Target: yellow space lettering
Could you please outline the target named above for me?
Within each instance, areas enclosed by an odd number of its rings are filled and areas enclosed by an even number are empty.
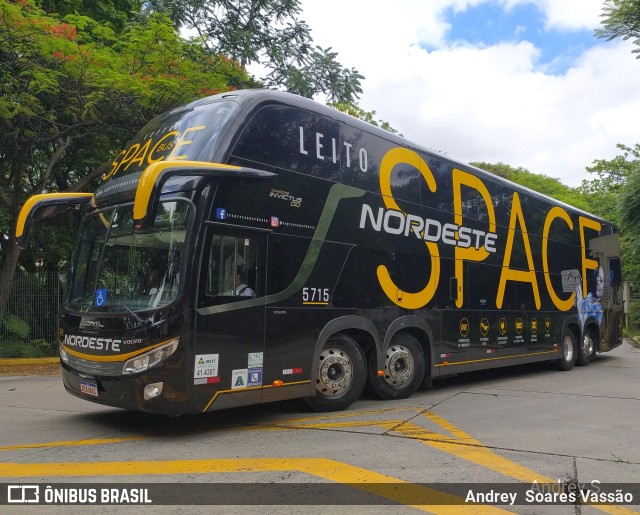
[[[600,232],[601,228],[601,224],[599,222],[580,216],[579,219],[579,224],[581,244],[582,254],[582,264],[581,268],[582,280],[582,293],[585,297],[587,293],[587,270],[597,270],[599,265],[598,261],[587,257],[587,250],[585,241],[584,227]]]
[[[568,311],[574,305],[575,297],[575,292],[571,294],[569,298],[565,299],[561,299],[556,293],[551,282],[548,261],[548,237],[552,222],[557,218],[561,218],[569,227],[572,231],[574,226],[567,212],[560,207],[555,206],[549,211],[546,217],[543,230],[542,249],[542,259],[545,282],[548,293],[554,305],[561,311]]]
[[[102,175],[102,180],[105,181],[112,177],[122,170],[127,170],[130,166],[135,164],[142,168],[148,165],[167,159],[167,160],[190,159],[189,151],[182,148],[192,144],[193,140],[187,138],[188,133],[205,129],[207,126],[196,126],[187,128],[181,133],[175,130],[170,131],[163,135],[155,142],[150,138],[141,143],[136,143],[132,145],[127,149],[120,152],[112,163],[110,171]],[[175,155],[179,149],[185,153],[181,155]]]
[[[462,228],[463,224],[462,205],[462,187],[463,185],[474,189],[480,193],[487,207],[489,223],[488,233],[495,233],[496,229],[495,213],[489,192],[484,184],[480,179],[464,171],[454,168],[452,172],[453,188],[454,218],[455,224]],[[455,275],[458,285],[456,299],[456,306],[459,308],[463,306],[464,298],[464,260],[473,261],[483,261],[490,255],[484,246],[477,248],[470,246],[466,248],[460,246],[456,246],[455,251]]]
[[[178,149],[183,146],[190,145],[192,142],[192,140],[186,140],[185,138],[188,132],[197,131],[207,128],[205,126],[188,127],[178,139],[173,150],[169,156],[168,160],[188,159],[189,158],[188,154],[179,155],[175,155]]]
[[[130,165],[134,163],[138,163],[139,165],[143,165],[143,162],[151,143],[151,140],[147,140],[138,150],[128,163],[124,169],[127,170]]]
[[[435,242],[425,242],[431,258],[431,272],[430,277],[426,285],[421,291],[412,293],[400,290],[393,281],[386,266],[382,265],[378,266],[377,271],[378,280],[383,290],[389,299],[399,306],[409,309],[418,309],[424,306],[433,298],[439,282],[440,274],[440,258],[438,246]],[[402,211],[393,197],[391,190],[391,174],[394,167],[402,163],[408,164],[418,169],[432,193],[436,191],[436,183],[432,173],[425,161],[415,152],[409,149],[401,148],[393,148],[386,153],[381,162],[379,175],[380,189],[386,208],[398,211]]]
[[[507,281],[512,281],[530,283],[533,291],[536,308],[540,310],[541,302],[529,239],[518,193],[514,191],[512,202],[510,221],[504,257],[496,301],[496,305],[498,309],[502,308],[504,297],[505,289]],[[513,247],[514,239],[516,232],[516,224],[519,224],[523,240],[528,266],[528,271],[509,268]]]
[[[167,142],[166,140],[173,137],[173,138],[177,139],[179,135],[178,131],[171,131],[164,135],[163,135],[153,147],[148,157],[148,163],[152,164],[156,162],[161,161],[165,158],[165,154],[160,154],[160,156],[156,158],[153,157],[155,152],[165,152],[173,148],[175,142],[171,141]]]

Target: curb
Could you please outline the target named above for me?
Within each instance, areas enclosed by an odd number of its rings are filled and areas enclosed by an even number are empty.
[[[51,357],[47,358],[6,358],[0,359],[0,366],[9,366],[32,365],[37,365],[58,364],[60,360],[58,357]]]

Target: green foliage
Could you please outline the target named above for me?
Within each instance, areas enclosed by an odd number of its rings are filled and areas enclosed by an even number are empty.
[[[49,191],[83,191],[95,189],[98,179],[118,149],[154,115],[208,95],[256,84],[238,64],[181,38],[170,19],[160,14],[142,17],[135,23],[117,22],[132,19],[129,15],[110,17],[108,6],[123,12],[138,5],[136,1],[116,0],[57,2],[42,2],[65,15],[47,14],[31,0],[15,2],[0,0],[0,131],[0,231],[2,278],[13,278],[16,267],[12,242],[16,219],[20,206],[28,196]],[[48,247],[59,249],[47,255],[46,262],[69,253],[69,241],[59,238]],[[10,281],[0,284],[0,319],[4,313]],[[22,267],[32,270],[37,261],[37,252],[27,253],[22,256]],[[103,12],[97,20],[86,15],[97,11]],[[49,210],[43,216],[53,216]]]
[[[361,82],[364,77],[354,68],[344,68],[337,60],[337,53],[331,49],[313,45],[311,31],[306,22],[298,19],[301,9],[299,0],[153,0],[144,4],[147,11],[164,13],[170,16],[177,27],[184,27],[197,32],[199,41],[214,53],[227,55],[244,66],[253,63],[259,63],[267,70],[267,74],[262,80],[269,86],[284,87],[290,92],[309,97],[317,93],[323,93],[333,102],[354,102],[362,92]]]
[[[637,0],[606,0],[602,10],[602,28],[595,29],[595,36],[609,41],[618,38],[625,40],[632,39],[635,46],[640,46],[640,2]],[[640,49],[634,49],[632,53],[640,54]],[[639,54],[636,58],[640,58]]]
[[[57,345],[48,343],[44,340],[34,340],[30,342],[11,340],[4,340],[0,339],[0,358],[26,358],[49,357],[57,355]]]
[[[124,29],[126,23],[130,20],[140,11],[142,4],[142,0],[39,0],[38,4],[47,14],[57,14],[61,19],[68,15],[82,13],[100,23],[105,24],[118,31]]]
[[[633,328],[637,330],[640,329],[640,302],[636,302],[631,305],[627,314],[627,323],[629,328]]]
[[[383,120],[376,120],[376,111],[365,111],[355,103],[345,102],[337,102],[333,103],[328,103],[329,106],[349,115],[379,127],[399,136],[403,136],[387,122]]]
[[[610,160],[600,159],[594,161],[592,166],[586,168],[587,172],[595,176],[588,180],[583,180],[579,191],[590,198],[593,204],[592,212],[611,220],[620,223],[621,206],[620,196],[625,188],[630,177],[640,172],[640,145],[636,144],[633,148],[618,143],[617,147],[623,153]]]
[[[34,348],[38,352],[39,356],[52,356],[57,354],[58,350],[57,344],[53,344],[45,339],[34,339],[29,342],[30,347]]]
[[[6,331],[12,334],[21,338],[28,338],[31,328],[28,323],[13,315],[7,315],[3,321],[3,326]]]
[[[611,220],[619,226],[621,231],[621,248],[624,273],[625,280],[629,281],[636,285],[640,285],[640,227],[638,223],[640,219],[640,144],[630,147],[618,143],[617,147],[623,153],[609,160],[595,160],[592,166],[587,168],[588,172],[596,176],[590,180],[585,180],[579,189],[581,194],[588,197],[594,213]]]
[[[515,168],[509,165],[502,163],[493,164],[481,162],[471,163],[471,164],[515,183],[573,206],[584,210],[591,211],[589,199],[575,188],[572,188],[564,184],[560,180],[541,174],[535,174],[521,167]]]
[[[94,20],[77,10],[86,4],[78,0],[70,5],[60,2],[43,2],[68,13],[63,20],[56,15],[48,15],[28,0],[14,3],[0,0],[0,126],[4,134],[0,141],[0,229],[10,237],[19,205],[27,196],[49,190],[93,189],[100,174],[99,166],[109,161],[114,152],[155,114],[207,95],[255,84],[238,64],[222,56],[212,55],[196,45],[181,38],[170,20],[162,15],[149,16],[117,33],[110,25]],[[137,6],[136,2],[105,1],[92,4],[96,9],[108,6]],[[20,195],[8,195],[15,190]]]

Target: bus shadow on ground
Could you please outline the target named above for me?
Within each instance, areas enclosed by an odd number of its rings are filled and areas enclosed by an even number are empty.
[[[286,423],[289,418],[312,417],[318,416],[301,398],[267,404],[233,408],[213,412],[180,416],[176,417],[123,410],[98,413],[88,413],[77,415],[89,423],[111,428],[123,433],[153,437],[176,437],[192,434],[210,433],[264,425]],[[540,376],[541,385],[545,384],[544,376],[559,373],[552,363],[540,362],[529,364],[471,372],[436,379],[431,388],[423,389],[410,398],[418,404],[424,403],[425,411],[433,407],[429,400],[429,392],[441,392],[449,389],[456,390],[482,386],[512,378],[528,378]],[[599,357],[590,367],[613,366],[620,358],[608,355]],[[361,399],[370,401],[376,398],[365,390]],[[356,411],[363,406],[357,402],[346,411]],[[381,407],[392,407],[393,401],[380,401]],[[577,367],[574,372],[580,372],[582,367]]]

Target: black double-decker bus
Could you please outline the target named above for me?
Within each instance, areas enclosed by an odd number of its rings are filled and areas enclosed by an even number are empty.
[[[236,92],[208,97],[154,118],[116,158],[96,193],[40,195],[27,200],[18,223],[19,242],[24,242],[35,209],[52,204],[83,204],[86,209],[73,259],[69,295],[60,317],[60,355],[64,385],[69,392],[87,400],[128,409],[171,414],[193,413],[301,397],[317,410],[338,410],[349,406],[367,386],[383,399],[404,398],[436,378],[461,372],[549,360],[565,371],[621,344],[621,270],[617,229],[606,221],[394,135],[312,101],[285,93],[261,90]]]

